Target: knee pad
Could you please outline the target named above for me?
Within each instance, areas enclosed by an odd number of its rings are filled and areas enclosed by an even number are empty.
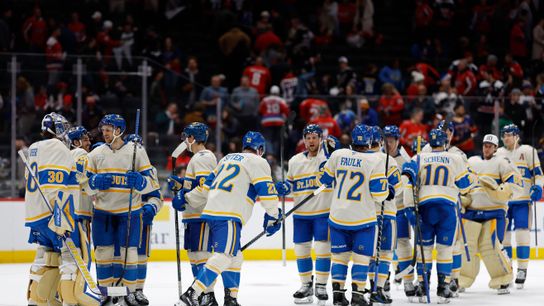
[[[302,243],[295,243],[294,249],[296,257],[298,258],[305,257],[310,257],[311,255],[311,251],[312,245],[310,241]],[[316,252],[317,254],[317,250],[316,248]]]
[[[52,252],[44,251],[46,252],[39,252],[35,261],[39,263],[32,266],[30,276],[29,297],[40,305],[41,304],[46,304],[55,300],[58,284],[60,280],[60,275],[58,267],[60,262],[60,253]]]
[[[484,223],[481,236],[480,234],[479,245],[480,255],[486,267],[491,278],[488,286],[493,289],[497,289],[502,285],[507,285],[513,280],[513,274],[512,265],[510,259],[502,250],[502,246],[496,234],[496,228],[493,224],[494,220],[491,220]]]
[[[459,279],[459,283],[461,287],[465,288],[469,288],[474,283],[475,279],[479,272],[480,264],[480,259],[476,255],[479,251],[478,241],[480,234],[482,230],[482,223],[471,221],[473,220],[464,219],[464,224],[465,232],[467,239],[467,244],[469,251],[471,261],[469,262],[464,252],[462,252],[462,264]]]

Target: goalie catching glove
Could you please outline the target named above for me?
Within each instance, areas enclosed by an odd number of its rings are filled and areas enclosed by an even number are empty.
[[[502,202],[506,202],[510,200],[513,192],[510,184],[506,183],[507,184],[499,184],[492,178],[488,176],[480,176],[478,179],[483,188],[491,199]]]

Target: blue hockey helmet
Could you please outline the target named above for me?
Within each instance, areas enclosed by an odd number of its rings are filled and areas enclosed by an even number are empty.
[[[55,136],[60,139],[64,140],[66,133],[70,127],[70,124],[65,117],[57,113],[52,112],[44,116],[41,123],[41,129],[43,133],[47,132]]]
[[[437,128],[430,131],[429,136],[429,143],[431,147],[440,147],[446,145],[447,141],[447,135],[441,128]]]
[[[82,126],[77,126],[69,129],[67,133],[67,138],[72,142],[75,140],[81,140],[82,137],[86,135],[88,135],[88,131]]]
[[[262,134],[258,132],[250,131],[244,135],[242,142],[242,148],[244,149],[248,148],[257,151],[262,150],[261,154],[262,156],[265,152],[266,148],[266,143],[264,138]]]
[[[321,127],[319,125],[315,124],[308,124],[303,130],[303,136],[305,136],[308,134],[312,133],[316,134],[320,137],[322,137],[323,133],[323,131]]]
[[[418,139],[417,137],[413,140],[412,145],[411,149],[413,151],[411,152],[417,153],[418,151]],[[426,144],[427,146],[427,141],[422,137],[420,137],[420,145],[419,149],[421,150]]]
[[[378,126],[372,126],[371,125],[370,130],[372,134],[372,139],[371,143],[374,145],[378,145],[379,144],[383,141],[382,132],[381,128]]]
[[[193,122],[184,128],[182,135],[185,139],[186,138],[190,136],[193,136],[196,142],[201,142],[205,143],[207,141],[209,134],[208,130],[208,126],[206,124],[198,122]]]
[[[449,120],[447,128],[449,130],[453,133],[455,129],[454,126],[453,122]],[[438,125],[437,128],[443,130],[444,128],[444,124],[446,123],[445,120],[441,120]]]
[[[400,131],[398,127],[394,125],[387,125],[389,126],[385,126],[383,130],[384,132],[385,137],[395,137],[393,138],[399,139],[400,137]]]
[[[367,126],[363,124],[359,124],[355,126],[355,127],[352,131],[351,135],[352,139],[352,144],[358,146],[368,146],[371,144],[372,138],[372,134],[368,126]]]
[[[106,114],[101,120],[99,124],[99,127],[101,130],[102,126],[109,125],[113,126],[115,130],[116,129],[119,128],[120,130],[120,134],[124,133],[126,129],[126,123],[123,117],[117,114]]]
[[[505,126],[504,126],[501,131],[501,136],[502,136],[506,133],[507,133],[511,134],[515,136],[520,134],[520,131],[517,125],[515,124],[509,124]]]

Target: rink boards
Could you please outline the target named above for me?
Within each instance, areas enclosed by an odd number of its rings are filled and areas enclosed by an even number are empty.
[[[20,200],[0,200],[0,215],[2,219],[0,225],[0,263],[31,262],[34,256],[35,245],[27,244],[29,229],[24,226],[24,202]],[[151,240],[151,261],[172,261],[176,259],[175,246],[174,214],[167,200],[164,207],[155,218]],[[271,237],[264,237],[258,241],[249,249],[244,252],[244,259],[249,260],[274,260],[281,259],[282,236],[281,231]],[[253,215],[249,222],[244,226],[242,233],[242,245],[262,231],[262,223],[264,211],[258,203],[254,207]],[[542,234],[542,228],[544,224],[544,202],[537,203],[539,254],[538,258],[544,259],[544,234]],[[291,260],[295,259],[292,240],[293,233],[292,228],[292,218],[287,218],[286,223],[286,237],[287,259]],[[535,244],[534,227],[533,225],[531,237],[533,247]],[[286,211],[292,207],[292,201],[286,201]],[[534,247],[531,251],[531,258],[536,258]],[[180,241],[183,241],[183,231],[181,231]],[[182,257],[186,259],[186,254],[182,250]]]

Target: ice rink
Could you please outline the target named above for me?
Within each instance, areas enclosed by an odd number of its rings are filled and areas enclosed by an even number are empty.
[[[292,293],[300,287],[294,260],[287,262],[287,266],[283,267],[281,261],[248,261],[243,264],[239,301],[243,306],[266,305],[295,305],[292,300]],[[449,304],[460,305],[507,305],[511,306],[544,305],[544,261],[532,261],[530,265],[526,284],[524,290],[511,289],[511,295],[499,296],[487,287],[488,277],[483,265],[478,279],[473,287],[469,289],[459,299],[455,299]],[[149,265],[147,281],[145,291],[153,306],[172,306],[177,300],[176,262],[154,262]],[[26,293],[29,264],[0,264],[0,278],[1,282],[0,291],[0,305],[26,305]],[[409,305],[401,288],[392,287],[393,305]],[[182,262],[182,277],[184,290],[192,281],[189,265],[187,262]],[[221,306],[223,299],[223,288],[220,279],[216,287],[216,296]],[[433,277],[431,301],[436,305],[435,291],[436,283],[434,274]],[[331,287],[329,282],[328,287],[330,298],[328,305],[332,305]],[[348,290],[348,300],[350,295]]]

